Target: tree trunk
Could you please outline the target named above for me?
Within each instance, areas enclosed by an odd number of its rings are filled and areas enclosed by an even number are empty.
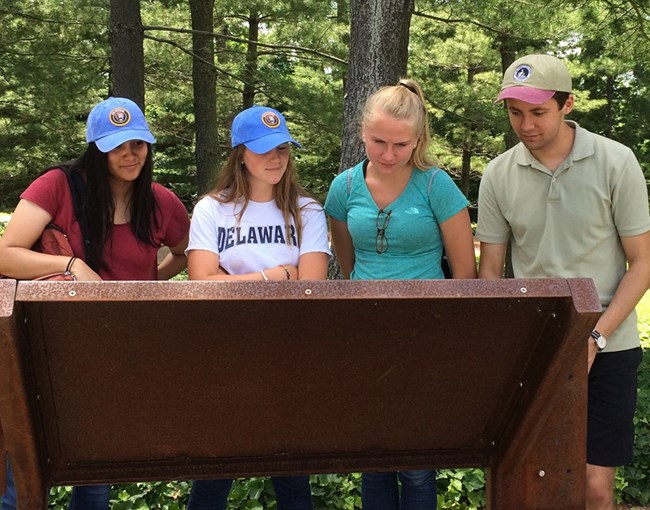
[[[129,98],[135,102],[144,109],[145,98],[144,83],[144,75],[143,28],[140,13],[140,0],[110,0],[110,27],[111,51],[111,88],[110,95]]]
[[[350,0],[351,21],[349,63],[345,83],[344,119],[342,143],[342,153],[339,172],[355,164],[366,155],[360,136],[360,114],[364,103],[368,96],[382,86],[396,84],[398,80],[406,75],[407,65],[410,22],[415,0]],[[341,278],[341,272],[334,257],[330,263],[328,273],[330,279]]]
[[[609,72],[606,76],[606,117],[607,121],[606,128],[604,135],[609,138],[613,138],[614,110],[615,79]]]
[[[219,159],[219,148],[217,136],[216,87],[215,49],[214,38],[204,33],[213,31],[213,16],[214,0],[190,0],[191,20],[193,32],[192,38],[193,52],[193,59],[192,64],[195,141],[196,182],[199,196],[208,191],[211,181],[217,170]]]
[[[243,102],[243,109],[253,106],[255,98],[257,78],[258,58],[258,48],[257,44],[259,33],[260,16],[257,10],[251,8],[249,19],[249,27],[246,60],[244,75]]]
[[[502,70],[501,74],[502,78],[506,70],[516,59],[516,54],[515,50],[511,48],[510,39],[498,40],[498,46],[501,58],[501,62]],[[512,129],[506,130],[505,139],[506,150],[515,146],[519,141],[516,135]],[[503,101],[503,108],[506,109],[505,101]]]
[[[465,118],[468,119],[466,126],[467,131],[463,145],[462,158],[461,177],[459,185],[460,189],[466,197],[469,197],[471,162],[473,154],[472,145],[472,139],[476,130],[474,117],[471,112],[466,110],[465,113]],[[466,81],[470,88],[473,84],[477,68],[471,65],[468,65],[467,72],[467,79]]]
[[[344,121],[340,170],[350,167],[364,157],[364,150],[359,134],[359,120],[360,112],[367,97],[381,86],[394,84],[406,74],[407,66],[410,22],[415,0],[350,0],[351,22],[350,49],[344,108]]]
[[[470,173],[471,169],[471,163],[473,152],[466,144],[463,148],[462,154],[462,158],[461,177],[459,184],[459,188],[464,195],[469,198]]]
[[[501,57],[502,71],[502,77],[506,70],[516,59],[516,52],[511,48],[510,39],[504,39],[498,46]],[[509,278],[514,278],[514,273],[513,269],[511,252],[512,248],[511,244],[511,240],[508,240],[505,259],[504,277]],[[512,129],[510,129],[506,132],[505,139],[506,150],[507,150],[513,147],[520,141]],[[503,108],[506,109],[505,100],[504,102]]]

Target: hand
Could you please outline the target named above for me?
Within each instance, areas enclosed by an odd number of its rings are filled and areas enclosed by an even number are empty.
[[[78,281],[102,281],[102,278],[93,270],[81,259],[77,258],[72,265],[70,269],[71,273],[75,276]]]
[[[588,342],[588,373],[590,371],[598,351],[597,345],[593,338],[589,335]]]

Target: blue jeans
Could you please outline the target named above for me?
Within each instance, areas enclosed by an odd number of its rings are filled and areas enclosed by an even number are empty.
[[[415,470],[411,471],[362,473],[362,510],[435,510],[437,506],[436,471],[428,470]],[[401,484],[401,499],[398,485],[398,477]]]
[[[8,455],[6,458],[6,486],[2,497],[0,509],[5,510],[16,510],[17,503],[16,502],[16,490],[14,482],[13,475],[10,462]]]
[[[79,486],[73,488],[72,496],[69,507],[70,510],[108,510],[109,506],[109,501],[110,485],[99,485],[97,486]],[[6,487],[1,502],[1,510],[16,510],[16,491],[11,466],[7,455],[6,462]]]
[[[309,480],[309,476],[294,476],[292,477],[270,477],[276,494],[278,510],[313,510]],[[233,481],[232,479],[219,479],[217,480],[195,480],[193,484],[188,504],[187,510],[227,510],[227,500]]]
[[[69,510],[108,510],[109,506],[110,485],[96,485],[94,486],[77,486],[73,487],[72,495],[69,506]]]

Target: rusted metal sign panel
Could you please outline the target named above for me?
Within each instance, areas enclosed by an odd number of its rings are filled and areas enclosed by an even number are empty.
[[[482,466],[488,468],[490,509],[584,508],[586,412],[586,340],[601,311],[591,279],[560,280],[317,282],[22,282],[0,281],[0,417],[13,464],[21,508],[45,508],[45,491],[50,485],[251,475]]]

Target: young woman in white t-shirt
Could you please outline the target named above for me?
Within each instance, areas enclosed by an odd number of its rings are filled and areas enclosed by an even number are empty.
[[[279,112],[269,107],[254,106],[236,115],[232,127],[232,151],[222,169],[216,187],[198,202],[193,213],[187,251],[190,280],[305,280],[326,279],[330,254],[326,219],[321,205],[307,196],[299,184],[294,161],[291,154],[291,145],[300,146],[290,135],[284,118]],[[279,510],[309,510],[313,509],[308,476],[272,477]],[[187,510],[225,510],[232,479],[218,480],[198,480],[194,482]]]

